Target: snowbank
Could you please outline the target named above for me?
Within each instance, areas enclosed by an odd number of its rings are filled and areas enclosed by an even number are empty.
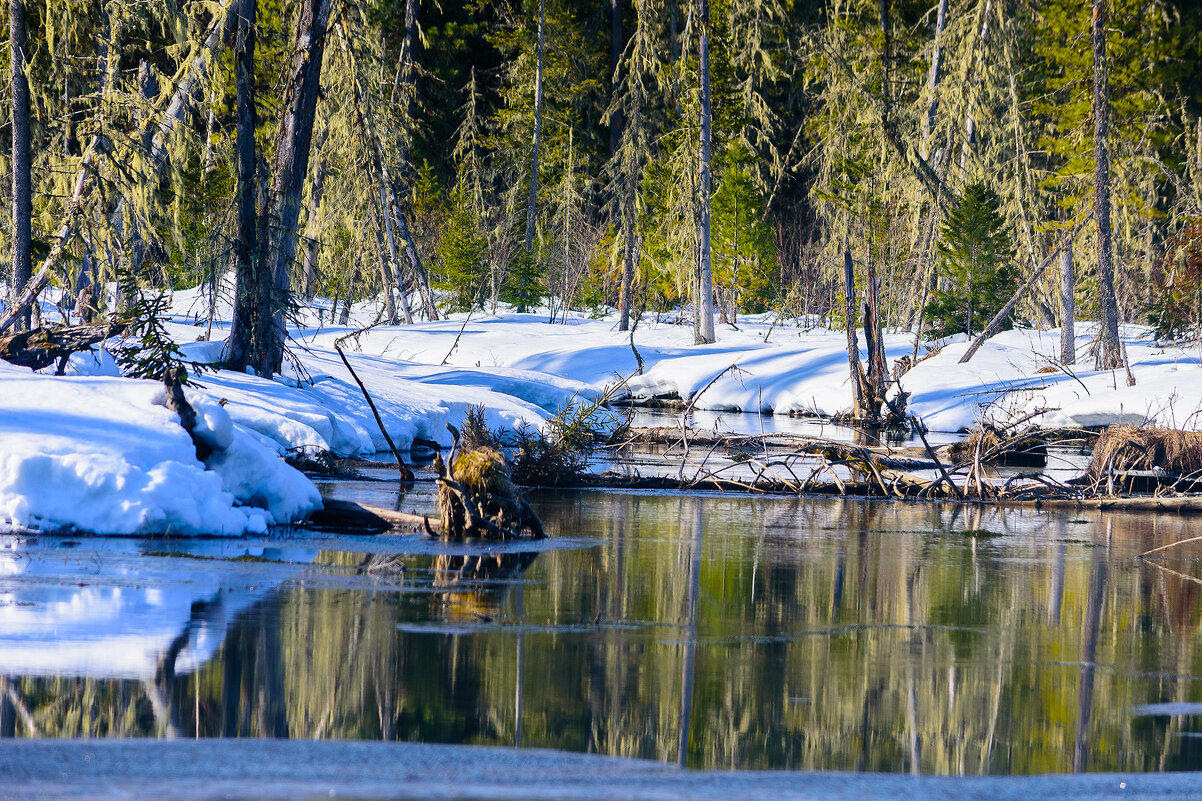
[[[312,483],[242,427],[234,424],[221,406],[196,398],[202,432],[217,449],[207,466],[197,459],[194,444],[174,413],[165,408],[163,387],[155,382],[106,377],[50,377],[0,363],[0,529],[73,530],[112,534],[156,533],[229,535],[265,531],[270,523],[290,521],[320,507],[320,497]]]

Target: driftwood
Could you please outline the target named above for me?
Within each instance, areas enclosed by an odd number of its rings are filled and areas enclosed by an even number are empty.
[[[78,352],[87,350],[99,343],[124,332],[128,325],[122,322],[103,325],[88,325],[65,327],[41,327],[11,335],[0,337],[0,359],[35,370],[43,369]]]

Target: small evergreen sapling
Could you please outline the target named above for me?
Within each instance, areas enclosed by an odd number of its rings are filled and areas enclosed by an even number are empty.
[[[208,366],[187,359],[167,331],[165,324],[169,306],[169,298],[165,291],[147,288],[128,270],[121,270],[118,283],[121,295],[132,300],[123,317],[127,324],[121,343],[114,351],[114,357],[123,375],[129,377],[179,382],[186,385],[190,383],[189,375],[204,371]]]
[[[941,337],[957,333],[973,334],[980,331],[1017,287],[1017,277],[1011,262],[1014,250],[1007,222],[1000,210],[1000,197],[979,180],[966,188],[958,206],[949,210],[942,226],[938,251],[941,276],[949,285],[933,292],[933,300],[926,306],[926,315],[931,322],[933,335]]]

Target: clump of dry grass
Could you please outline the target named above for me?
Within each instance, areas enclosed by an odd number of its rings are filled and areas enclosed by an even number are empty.
[[[1104,478],[1110,470],[1121,471],[1162,469],[1170,474],[1187,475],[1202,472],[1202,433],[1163,428],[1128,425],[1114,425],[1104,430],[1094,447],[1092,459],[1084,475],[1093,480]]]

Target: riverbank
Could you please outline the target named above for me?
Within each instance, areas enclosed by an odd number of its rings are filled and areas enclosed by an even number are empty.
[[[615,384],[635,404],[680,397],[698,410],[772,413],[779,420],[799,415],[830,419],[851,409],[844,334],[803,321],[757,316],[721,328],[716,345],[694,346],[690,328],[645,316],[632,335],[617,331],[616,320],[569,315],[553,325],[536,314],[465,315],[411,326],[368,326],[376,310],[372,304],[356,306],[346,326],[328,326],[330,303],[318,300],[300,310],[284,375],[270,381],[224,370],[199,371],[185,394],[237,447],[219,470],[191,449],[162,402],[162,385],[119,378],[114,358],[105,350],[72,356],[61,378],[5,365],[0,380],[22,391],[0,393],[0,434],[9,446],[0,463],[0,526],[15,530],[75,530],[106,533],[232,534],[296,520],[317,508],[313,488],[276,464],[281,456],[369,457],[393,443],[406,461],[451,445],[446,423],[460,424],[470,407],[483,404],[490,428],[542,427],[560,408],[593,399]],[[1088,371],[1058,364],[1059,333],[1016,330],[992,338],[966,366],[958,364],[967,342],[916,343],[908,333],[885,336],[889,362],[917,353],[919,363],[898,378],[898,390],[908,393],[908,412],[932,433],[966,430],[983,420],[1045,427],[1077,427],[1129,423],[1202,428],[1202,373],[1196,348],[1159,345],[1143,327],[1124,328],[1132,386],[1125,371]],[[202,312],[203,291],[175,292],[169,331],[189,359],[205,364],[220,360],[225,325],[221,308],[211,322]],[[1087,361],[1089,323],[1077,327],[1082,361]],[[360,381],[374,402],[379,420],[364,400]],[[346,364],[334,347],[341,341]]]

